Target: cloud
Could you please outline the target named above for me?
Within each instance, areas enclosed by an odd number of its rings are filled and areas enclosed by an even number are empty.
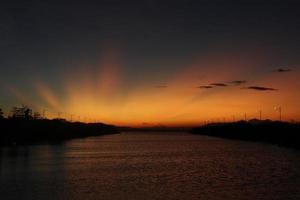
[[[199,86],[196,88],[207,89],[212,89],[214,87],[212,86],[204,85],[206,86]]]
[[[286,69],[280,68],[273,71],[275,72],[279,72],[280,73],[293,71],[290,69]]]
[[[255,90],[260,91],[277,91],[278,89],[266,87],[256,86],[251,86],[242,88],[240,89],[244,89]]]
[[[162,89],[164,88],[167,88],[169,86],[163,85],[158,85],[154,87]]]
[[[230,83],[235,85],[239,85],[247,83],[247,81],[243,80],[233,80],[235,81],[231,81]]]
[[[212,83],[209,85],[216,86],[225,87],[229,85],[222,83]]]

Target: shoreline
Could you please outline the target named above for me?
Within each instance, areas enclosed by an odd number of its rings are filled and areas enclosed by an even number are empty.
[[[42,144],[53,144],[63,142],[70,139],[81,138],[92,136],[99,136],[109,134],[120,133],[116,126],[99,123],[91,123],[71,122],[61,119],[55,119],[51,120],[47,119],[32,120],[16,119],[2,119],[0,122],[0,127],[1,131],[0,138],[0,146],[19,145]]]
[[[259,120],[253,119],[255,120],[233,122],[225,123],[213,123],[193,128],[190,133],[198,135],[204,135],[221,138],[245,141],[259,142],[297,149],[300,149],[300,125],[286,122],[265,120]]]

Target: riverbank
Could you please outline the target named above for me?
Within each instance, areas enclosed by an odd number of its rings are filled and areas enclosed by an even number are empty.
[[[292,123],[276,121],[264,120],[257,120],[253,119],[255,120],[232,122],[230,123],[214,123],[208,124],[194,128],[190,132],[194,134],[198,134],[211,136],[232,139],[261,142],[273,144],[281,146],[290,147],[300,149],[300,124],[296,123]]]
[[[69,139],[100,135],[117,133],[119,132],[116,126],[99,123],[91,123],[71,122],[61,119],[55,119],[51,120],[47,119],[30,120],[20,119],[2,119],[0,122],[0,128],[1,132],[0,137],[0,146],[7,145],[32,144],[39,143],[54,143],[64,141]]]

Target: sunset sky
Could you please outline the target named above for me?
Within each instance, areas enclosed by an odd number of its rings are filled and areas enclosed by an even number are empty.
[[[194,125],[204,121],[227,121],[243,119],[258,118],[261,109],[263,118],[279,119],[279,111],[273,108],[281,106],[283,120],[300,120],[300,21],[299,2],[290,0],[282,1],[238,1],[190,0],[174,1],[152,0],[126,1],[122,0],[98,1],[58,1],[35,1],[4,1],[0,3],[0,106],[7,114],[12,106],[25,104],[40,112],[45,111],[47,117],[54,118],[60,114],[63,118],[89,122],[99,121],[119,125],[142,126],[173,125],[171,126]]]

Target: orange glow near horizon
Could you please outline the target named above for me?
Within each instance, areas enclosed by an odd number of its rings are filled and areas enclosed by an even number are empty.
[[[263,118],[278,119],[278,113],[273,106],[282,106],[283,112],[283,120],[299,120],[300,116],[299,71],[293,71],[293,73],[274,73],[266,71],[265,73],[256,73],[252,66],[264,65],[268,63],[263,59],[256,56],[249,57],[241,55],[235,56],[224,55],[208,56],[198,59],[189,66],[184,67],[175,73],[165,82],[167,87],[159,88],[151,84],[146,84],[126,90],[123,86],[121,74],[122,67],[115,52],[111,51],[105,57],[104,62],[100,63],[96,70],[91,70],[86,66],[79,68],[84,70],[75,70],[67,74],[61,87],[64,93],[60,94],[53,90],[45,83],[39,82],[35,83],[34,88],[41,101],[36,103],[38,109],[47,109],[47,117],[55,119],[61,112],[61,117],[74,121],[94,122],[99,121],[105,123],[127,126],[193,126],[205,121],[228,121],[244,119],[246,113],[247,119],[259,117],[258,110],[262,110]],[[228,83],[234,80],[246,80],[250,82],[246,85],[260,85],[280,89],[277,91],[258,91],[241,89],[244,85],[235,86]],[[201,89],[196,87],[202,85],[208,85],[215,82],[219,82],[230,84],[227,87],[216,87],[212,89]],[[10,91],[23,103],[30,101],[11,86]]]

